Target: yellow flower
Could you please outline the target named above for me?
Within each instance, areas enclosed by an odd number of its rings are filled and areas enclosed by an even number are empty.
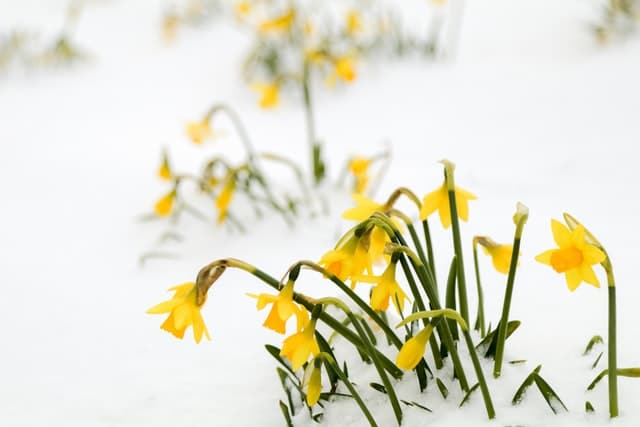
[[[289,31],[293,24],[295,17],[295,9],[291,7],[288,11],[281,15],[270,20],[267,20],[261,23],[259,27],[260,32],[266,33],[269,32],[284,32]]]
[[[451,224],[451,214],[448,193],[446,183],[442,183],[444,184],[436,190],[424,196],[423,203],[420,213],[421,220],[425,219],[438,209],[441,222],[444,228],[448,228]],[[459,218],[464,221],[468,221],[468,201],[477,199],[475,195],[463,189],[455,186],[455,200]]]
[[[175,292],[172,298],[148,309],[146,313],[153,314],[160,314],[169,313],[169,316],[161,326],[161,329],[168,331],[176,337],[182,339],[187,328],[192,325],[195,342],[199,343],[204,335],[210,340],[210,336],[200,312],[202,305],[197,305],[196,300],[197,288],[194,282],[190,282],[170,288],[170,290]]]
[[[156,203],[154,207],[154,212],[155,210],[156,215],[163,217],[169,216],[173,208],[174,201],[176,196],[176,192],[177,191],[173,190],[167,194],[159,199]]]
[[[186,126],[186,132],[188,136],[193,142],[197,144],[201,144],[204,140],[209,139],[213,137],[213,132],[210,126],[209,120],[210,119],[206,118],[201,121],[188,123]]]
[[[237,16],[243,16],[247,15],[250,12],[251,8],[251,4],[247,1],[238,1],[237,3],[236,1],[234,8]]]
[[[551,224],[554,239],[559,248],[551,249],[544,252],[535,257],[536,260],[544,264],[549,265],[558,273],[565,273],[566,282],[570,290],[574,291],[583,281],[599,288],[600,284],[591,266],[603,262],[606,257],[605,253],[597,247],[586,242],[585,237],[585,230],[583,226],[579,224],[572,232],[563,224],[556,220],[552,219]]]
[[[354,185],[354,193],[363,193],[366,189],[368,182],[368,170],[371,163],[371,160],[367,158],[358,156],[353,158],[349,161],[348,168],[354,177],[355,180]]]
[[[352,57],[347,56],[338,58],[335,62],[334,67],[335,74],[341,78],[346,82],[351,82],[356,79],[355,65]]]
[[[223,188],[221,192],[216,199],[216,207],[219,211],[217,222],[222,223],[225,219],[227,215],[229,206],[235,189],[235,181],[234,176],[229,176],[226,181],[226,184]]]
[[[493,265],[496,270],[501,273],[506,274],[509,272],[510,265],[513,249],[513,245],[499,244],[487,237],[483,236],[480,236],[475,238],[487,255],[491,256]]]
[[[291,316],[295,315],[297,319],[297,328],[300,332],[308,321],[307,311],[293,301],[294,289],[294,284],[291,280],[285,286],[278,295],[262,294],[255,295],[253,294],[246,294],[257,299],[257,309],[261,310],[265,308],[267,304],[272,304],[271,309],[263,325],[264,326],[276,332],[283,334],[286,332],[286,323]]]
[[[279,84],[275,83],[268,84],[260,83],[252,84],[252,88],[260,94],[259,104],[261,108],[266,109],[273,108],[278,104],[279,100]]]
[[[351,279],[351,288],[353,289],[357,281],[356,277],[361,275],[365,271],[371,276],[373,270],[371,258],[361,239],[353,236],[339,247],[325,253],[318,263],[345,283],[346,279]]]
[[[377,311],[387,311],[390,298],[399,314],[404,308],[404,300],[408,298],[406,294],[402,289],[396,280],[396,263],[391,262],[384,271],[380,277],[366,277],[368,276],[358,277],[359,281],[365,282],[376,283],[371,293],[370,306]]]
[[[308,406],[312,406],[316,404],[319,400],[322,388],[321,379],[321,365],[316,366],[316,362],[315,360],[308,364],[305,370],[302,387],[307,388],[307,392],[306,399]]]
[[[426,345],[431,335],[433,328],[431,324],[429,324],[417,334],[405,342],[397,356],[396,365],[402,369],[406,370],[410,370],[414,369],[423,357],[426,349]]]
[[[354,203],[355,201],[356,206],[343,212],[342,218],[358,222],[366,220],[375,212],[384,212],[384,205],[376,202],[373,200],[359,193],[354,193],[352,196]]]
[[[159,177],[164,180],[170,180],[172,177],[171,169],[169,164],[168,157],[166,153],[164,153],[161,165],[157,172]]]
[[[316,356],[320,352],[318,344],[315,338],[315,332],[316,320],[312,319],[303,330],[292,335],[284,340],[280,355],[287,358],[291,362],[293,371],[296,371],[309,359],[310,355]]]
[[[359,12],[354,10],[353,10],[348,13],[347,18],[347,31],[351,36],[363,30],[362,24]]]

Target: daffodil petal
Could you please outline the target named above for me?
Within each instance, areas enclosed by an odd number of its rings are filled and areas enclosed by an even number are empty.
[[[552,231],[554,240],[559,248],[565,248],[571,246],[572,240],[571,233],[567,227],[559,221],[552,219],[551,222]]]

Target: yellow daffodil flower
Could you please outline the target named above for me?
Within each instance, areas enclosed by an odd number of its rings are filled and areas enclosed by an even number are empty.
[[[601,286],[599,281],[592,268],[593,265],[603,262],[606,257],[605,253],[596,247],[586,242],[585,237],[585,230],[583,226],[579,224],[572,232],[563,224],[556,220],[552,219],[551,224],[554,241],[558,245],[558,249],[551,249],[544,252],[534,258],[543,264],[550,265],[556,272],[565,274],[566,282],[570,290],[574,291],[583,281],[597,287]]]
[[[377,311],[387,311],[390,298],[399,314],[404,308],[404,301],[409,299],[406,294],[402,289],[396,280],[396,263],[391,262],[384,271],[381,276],[363,276],[358,278],[359,281],[376,284],[371,293],[370,306]]]
[[[167,194],[159,199],[156,203],[154,207],[155,214],[159,216],[165,217],[171,214],[173,207],[174,202],[176,195],[176,191],[172,190]]]
[[[355,201],[356,206],[347,210],[342,213],[342,218],[358,222],[366,220],[375,212],[383,212],[384,208],[384,205],[373,200],[359,193],[354,193],[352,196],[354,203]]]
[[[315,360],[309,363],[305,371],[303,379],[302,387],[307,389],[307,393],[306,398],[307,403],[310,407],[316,404],[319,400],[322,388],[321,379],[321,365],[316,366]]]
[[[487,255],[491,256],[493,265],[496,270],[501,273],[506,274],[509,272],[510,265],[513,249],[513,245],[499,244],[489,238],[484,236],[476,237],[477,241],[483,249],[483,250]]]
[[[308,317],[306,309],[300,306],[293,301],[294,289],[294,282],[290,281],[283,288],[278,295],[264,294],[246,294],[257,299],[256,309],[260,310],[264,309],[268,303],[273,305],[263,325],[264,326],[278,333],[284,334],[286,331],[286,323],[291,316],[295,315],[297,319],[297,328],[300,332],[308,321]]]
[[[429,324],[414,336],[405,342],[397,356],[396,365],[402,369],[406,370],[410,370],[414,369],[423,357],[425,352],[427,343],[431,335],[433,328],[431,324]]]
[[[369,180],[368,175],[368,170],[371,163],[371,160],[367,158],[358,156],[351,159],[348,165],[348,169],[354,177],[355,180],[354,185],[354,193],[363,193],[366,189]]]
[[[166,153],[163,154],[162,162],[159,169],[157,173],[160,178],[164,180],[170,180],[172,177],[171,169],[169,164],[168,157]]]
[[[437,210],[442,224],[444,228],[448,228],[451,224],[451,214],[446,183],[442,183],[444,184],[436,190],[424,196],[422,207],[420,213],[421,220],[425,219]],[[468,201],[477,199],[475,195],[457,186],[455,188],[455,199],[459,218],[464,221],[468,221]]]
[[[296,371],[308,360],[311,355],[316,356],[320,351],[319,346],[315,338],[315,332],[316,320],[312,319],[303,330],[292,335],[284,340],[280,355],[286,358],[291,362],[293,371]]]
[[[273,32],[286,32],[290,30],[293,24],[295,17],[295,9],[291,7],[288,11],[281,15],[272,19],[262,22],[259,27],[260,32],[264,33]]]
[[[360,32],[363,28],[361,19],[358,11],[352,10],[347,15],[347,30],[348,34],[353,35]]]
[[[216,199],[216,207],[219,211],[217,219],[217,223],[222,223],[225,219],[228,213],[228,208],[230,204],[235,188],[235,180],[233,176],[229,176],[226,181],[226,183],[221,192]]]
[[[276,106],[279,102],[279,84],[275,83],[267,84],[261,83],[257,83],[252,85],[253,89],[260,94],[259,104],[261,108],[266,109],[272,108]]]
[[[200,312],[202,305],[197,305],[196,298],[197,289],[195,283],[189,282],[168,289],[175,292],[172,298],[148,309],[146,313],[153,314],[160,314],[169,313],[169,316],[161,326],[161,329],[168,331],[176,337],[182,339],[187,328],[192,325],[195,342],[199,344],[204,334],[210,341],[210,336]]]
[[[213,137],[213,132],[210,126],[209,120],[210,119],[206,118],[198,122],[191,122],[186,125],[186,132],[191,141],[197,144],[201,144],[205,140],[209,139]]]
[[[355,64],[353,58],[349,56],[339,57],[335,62],[334,67],[335,74],[339,77],[346,82],[351,82],[356,79]]]
[[[345,283],[346,279],[351,279],[351,288],[354,289],[357,282],[356,278],[366,271],[368,275],[372,275],[373,268],[371,259],[366,248],[363,245],[362,239],[352,236],[341,246],[324,254],[318,263]]]
[[[239,1],[235,3],[234,8],[235,12],[238,17],[246,16],[250,12],[251,8],[251,4],[247,1]]]

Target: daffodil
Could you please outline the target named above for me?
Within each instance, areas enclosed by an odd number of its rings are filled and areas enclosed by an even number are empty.
[[[262,22],[259,27],[260,32],[266,33],[271,32],[286,32],[290,30],[293,24],[295,17],[295,8],[291,8],[283,14],[272,19]]]
[[[307,403],[310,407],[316,404],[319,400],[322,388],[321,379],[321,364],[316,364],[318,359],[313,359],[315,360],[308,364],[303,377],[302,387],[307,389],[306,400]]]
[[[221,192],[216,199],[215,203],[219,213],[218,212],[217,222],[222,223],[225,219],[228,213],[228,208],[230,204],[235,188],[235,180],[233,176],[229,176],[226,181],[226,183]]]
[[[278,104],[279,100],[279,84],[275,83],[268,84],[260,83],[252,84],[252,88],[260,94],[259,104],[261,108],[266,109],[273,108]]]
[[[351,280],[351,288],[354,288],[357,281],[356,277],[360,276],[364,271],[371,276],[373,270],[371,258],[366,247],[364,245],[363,239],[358,237],[352,236],[340,246],[324,254],[318,264],[322,266],[328,271],[336,276],[343,282],[350,278]]]
[[[424,196],[422,207],[420,211],[420,216],[421,220],[425,219],[437,210],[442,224],[444,228],[448,228],[451,224],[451,214],[449,202],[449,197],[446,183],[444,183],[438,189]],[[461,188],[456,186],[454,191],[457,210],[459,218],[464,221],[468,221],[468,201],[477,199],[475,195]]]
[[[176,191],[172,190],[164,196],[159,199],[156,203],[154,207],[155,214],[159,216],[165,217],[171,214],[173,207],[174,202],[176,195]]]
[[[353,35],[361,31],[363,27],[359,12],[352,9],[347,15],[347,30],[348,34]]]
[[[347,210],[342,213],[342,218],[349,220],[360,222],[366,220],[374,213],[384,211],[384,205],[373,200],[359,193],[354,193],[352,196],[354,203],[355,201],[356,206]]]
[[[363,193],[366,189],[369,179],[368,174],[368,170],[371,163],[370,159],[363,157],[358,156],[351,159],[348,165],[348,169],[354,177],[355,180],[354,185],[354,193]]]
[[[565,274],[566,282],[570,290],[574,291],[583,281],[597,287],[601,286],[599,281],[592,268],[593,265],[603,262],[606,257],[605,253],[597,247],[586,242],[585,230],[582,225],[578,225],[571,231],[563,224],[556,220],[552,219],[551,224],[554,241],[558,245],[558,249],[551,249],[544,252],[534,258],[543,264],[550,265],[556,272]]]
[[[406,294],[402,289],[396,280],[396,262],[391,262],[384,271],[381,276],[363,276],[358,278],[359,281],[372,283],[376,284],[371,293],[370,306],[377,311],[387,311],[390,299],[397,310],[400,314],[404,308],[404,301],[408,298]]]
[[[247,1],[239,1],[235,3],[234,8],[236,15],[239,17],[245,16],[250,12],[251,8],[251,4]]]
[[[424,355],[427,343],[432,333],[433,329],[432,325],[429,324],[414,336],[405,342],[397,356],[396,365],[402,369],[407,370],[411,370],[415,368],[423,357]]]
[[[297,328],[300,332],[308,321],[307,310],[300,306],[293,301],[294,289],[294,282],[290,281],[283,288],[278,295],[264,294],[248,294],[249,296],[257,299],[256,309],[260,310],[264,309],[268,304],[272,304],[271,309],[263,325],[264,326],[276,332],[283,334],[286,332],[286,323],[291,316],[295,315],[297,319]]]
[[[150,314],[160,314],[169,313],[169,316],[161,326],[161,329],[168,331],[176,337],[182,339],[187,328],[192,325],[195,342],[199,343],[204,335],[210,340],[210,336],[200,312],[201,308],[204,302],[199,306],[196,301],[197,288],[194,282],[189,282],[168,289],[175,292],[172,299],[163,302],[146,310]]]
[[[201,144],[204,140],[209,139],[213,137],[213,132],[210,126],[209,120],[210,119],[206,118],[200,121],[187,123],[186,128],[186,132],[189,138],[196,144]]]
[[[170,165],[168,159],[168,157],[166,153],[163,154],[162,162],[159,168],[157,173],[160,178],[164,180],[169,180],[173,177],[172,176]]]
[[[334,66],[334,71],[336,75],[346,82],[351,82],[356,79],[355,64],[353,58],[350,56],[344,56],[336,59]]]
[[[493,265],[496,270],[501,273],[506,274],[509,272],[512,253],[513,251],[513,245],[509,244],[498,244],[488,237],[483,236],[476,238],[477,241],[483,249],[484,253],[491,256]]]
[[[284,340],[280,355],[288,359],[291,363],[294,371],[298,370],[309,358],[311,356],[316,356],[320,351],[319,346],[315,338],[315,332],[316,320],[312,319],[301,332],[298,332],[290,336]]]

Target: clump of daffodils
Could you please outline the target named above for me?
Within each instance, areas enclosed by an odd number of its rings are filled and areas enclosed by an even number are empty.
[[[419,407],[441,394],[446,398],[450,387],[459,387],[463,396],[460,407],[475,393],[482,400],[485,416],[492,420],[497,414],[481,358],[490,359],[496,379],[509,373],[503,371],[507,339],[521,324],[511,318],[511,301],[517,288],[516,274],[519,264],[532,261],[519,256],[530,209],[518,202],[512,221],[504,220],[504,229],[513,231],[513,241],[499,244],[488,236],[477,236],[472,239],[478,307],[474,335],[471,326],[464,267],[461,222],[471,219],[476,196],[456,183],[454,178],[455,164],[444,159],[444,180],[422,198],[406,187],[397,188],[386,199],[374,200],[359,192],[353,194],[355,206],[345,211],[342,217],[356,223],[339,238],[334,247],[317,256],[317,262],[304,260],[295,263],[278,279],[246,262],[231,258],[216,260],[201,269],[195,281],[174,288],[173,298],[149,309],[148,313],[168,315],[160,327],[180,339],[191,326],[197,343],[208,333],[201,316],[201,311],[213,286],[228,268],[240,269],[254,276],[274,291],[251,295],[259,311],[268,308],[263,326],[283,336],[280,346],[266,345],[267,350],[285,369],[277,368],[287,399],[279,404],[287,421],[301,411],[318,422],[327,403],[350,395],[371,427],[379,425],[361,394],[369,382],[348,373],[361,371],[350,367],[342,354],[334,353],[333,341],[342,340],[360,355],[358,362],[372,365],[378,378],[370,386],[383,393],[387,408],[398,426],[402,425],[405,412],[418,409],[395,389],[398,381],[414,381],[424,396]],[[591,383],[591,389],[606,375],[609,381],[609,411],[611,418],[618,415],[617,377],[639,377],[640,368],[617,368],[615,286],[612,264],[603,245],[586,227],[569,214],[564,214],[564,223],[552,219],[551,225],[555,246],[534,258],[563,276],[572,292],[582,281],[600,287],[594,268],[601,265],[607,277],[609,305],[608,367]],[[435,272],[435,258],[443,255],[431,242],[430,221],[437,211],[439,220],[434,223],[451,232],[454,257],[446,277]],[[567,409],[558,394],[541,375],[538,365],[514,393],[512,403],[517,406],[524,398],[526,389],[535,384],[555,414]],[[311,291],[311,295],[300,293],[297,285],[306,271],[320,275],[342,297],[326,296],[335,293],[319,287]],[[505,286],[482,287],[480,271],[485,263],[497,272],[493,277],[506,281]],[[503,292],[502,307],[498,316],[485,316],[482,300],[497,297]],[[158,175],[168,180],[173,175],[166,159]],[[396,203],[403,197],[410,202],[411,211],[401,210]],[[463,348],[469,359],[462,360],[459,351]],[[489,258],[478,258],[479,247]],[[422,229],[424,238],[416,232],[416,224]],[[164,204],[176,197],[168,193]],[[420,218],[415,225],[411,216]]]

